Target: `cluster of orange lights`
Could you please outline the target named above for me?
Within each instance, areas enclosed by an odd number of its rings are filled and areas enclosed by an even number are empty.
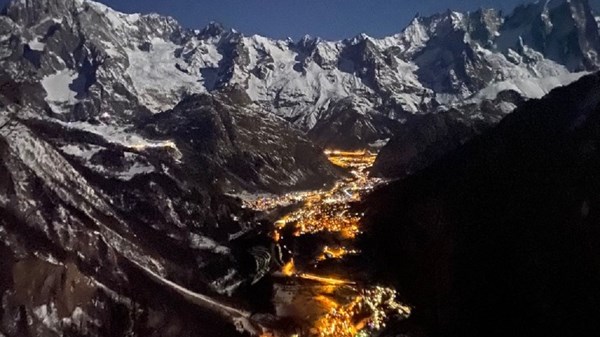
[[[310,330],[310,335],[321,337],[354,337],[367,330],[379,330],[385,327],[385,322],[391,314],[406,317],[410,314],[410,308],[395,301],[396,293],[393,289],[382,287],[373,287],[373,288],[361,291],[344,304],[338,303],[331,298],[325,296],[321,296],[317,299],[331,308],[329,312],[318,320]]]
[[[294,236],[321,232],[338,233],[342,238],[350,240],[360,234],[360,219],[362,215],[351,213],[348,203],[360,200],[363,191],[373,188],[379,182],[368,177],[368,170],[374,163],[377,154],[366,151],[357,151],[353,152],[334,150],[324,151],[333,164],[349,170],[353,176],[338,183],[332,189],[291,194],[273,199],[258,200],[257,208],[267,208],[293,202],[303,202],[303,207],[288,214],[276,222],[273,237],[278,242],[281,238],[281,229],[292,225]],[[378,286],[363,288],[351,281],[307,273],[297,270],[293,258],[280,269],[280,275],[308,280],[331,288],[333,293],[316,295],[313,299],[324,309],[323,314],[319,313],[308,325],[299,336],[324,337],[346,337],[369,336],[371,332],[381,330],[390,315],[408,316],[411,309],[396,302],[396,291],[390,288]],[[353,249],[341,246],[330,247],[325,245],[322,252],[317,258],[317,262],[329,259],[339,259],[358,252]]]
[[[313,328],[309,332],[313,335],[321,337],[354,337],[365,325],[362,320],[355,322],[354,318],[358,312],[358,306],[361,301],[361,297],[354,297],[351,302],[343,306],[341,306],[327,297],[327,300],[332,308],[329,313],[318,320]]]
[[[246,207],[256,210],[261,211],[265,211],[274,209],[274,208],[293,204],[297,202],[305,201],[307,199],[316,192],[293,192],[278,196],[262,196],[250,201],[246,201]]]
[[[346,216],[348,217],[339,216],[340,214],[336,212],[329,212],[326,210],[322,212],[318,212],[303,219],[297,223],[297,230],[296,235],[301,235],[309,233],[315,233],[324,231],[340,233],[343,238],[351,239],[356,237],[356,235],[360,233],[358,223],[359,225],[360,218],[356,216]]]
[[[307,201],[303,208],[289,214],[276,222],[276,233],[272,234],[276,242],[280,239],[279,231],[283,228],[291,224],[295,227],[294,235],[298,236],[311,233],[325,232],[338,233],[344,238],[349,239],[353,239],[360,233],[359,226],[360,216],[351,214],[348,209],[349,207],[338,202],[336,203],[325,202],[326,199],[334,198],[334,192],[328,193],[324,193],[312,196],[311,201]]]
[[[349,254],[354,254],[358,252],[355,250],[349,250],[343,247],[334,247],[324,246],[323,251],[317,260],[319,261],[323,261],[327,259],[338,259],[343,257]]]
[[[348,152],[327,150],[325,153],[330,161],[335,165],[346,168],[366,168],[371,167],[374,163],[376,158],[376,154],[366,151]]]
[[[371,187],[371,182],[367,175],[366,169],[373,165],[376,155],[367,151],[348,152],[329,150],[325,152],[332,163],[338,166],[350,169],[354,177],[351,181],[336,184],[332,189],[312,192],[307,192],[302,195],[304,202],[304,207],[287,215],[276,223],[276,227],[280,229],[292,223],[296,227],[295,235],[299,236],[308,233],[326,232],[339,233],[344,238],[351,239],[360,233],[359,225],[360,215],[350,214],[347,202],[356,201],[360,198],[360,191]],[[298,198],[299,194],[293,194],[293,196],[281,197],[278,201]],[[262,201],[261,203],[270,205],[273,201]],[[279,235],[275,233],[274,237],[278,239]]]

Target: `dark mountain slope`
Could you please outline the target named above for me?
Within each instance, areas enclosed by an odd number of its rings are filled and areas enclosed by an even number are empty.
[[[214,95],[202,94],[192,95],[186,98],[173,109],[153,116],[142,122],[140,128],[151,138],[172,139],[179,144],[183,156],[182,161],[188,172],[194,176],[191,180],[227,187],[237,191],[241,188],[260,191],[281,192],[296,189],[304,189],[319,188],[333,180],[339,174],[327,160],[322,151],[304,138],[300,131],[293,129],[289,123],[253,105],[245,92],[231,88]]]
[[[379,190],[366,200],[364,248],[376,273],[397,284],[401,293],[415,308],[412,320],[403,327],[394,327],[429,336],[596,336],[600,331],[600,190],[600,74],[587,76],[568,87],[557,89],[543,99],[527,102],[488,133],[477,138],[428,169]]]
[[[396,130],[395,134],[381,150],[374,165],[372,174],[388,178],[401,178],[425,168],[465,143],[472,138],[491,128],[525,100],[516,92],[508,90],[501,92],[494,100],[485,100],[480,103],[468,103],[449,109],[440,108],[437,112],[414,117]]]

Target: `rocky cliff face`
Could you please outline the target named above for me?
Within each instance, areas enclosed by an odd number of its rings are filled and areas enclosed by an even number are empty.
[[[0,135],[1,152],[0,229],[3,273],[0,284],[2,298],[0,331],[10,336],[113,336],[124,335],[189,336],[239,335],[238,331],[252,331],[241,296],[231,297],[259,280],[270,266],[270,240],[254,238],[265,229],[254,213],[243,208],[240,200],[226,195],[250,192],[280,192],[318,187],[333,181],[339,173],[332,168],[325,156],[288,122],[248,99],[246,92],[231,85],[210,93],[199,81],[198,74],[186,73],[184,58],[192,59],[183,48],[188,43],[200,43],[195,33],[182,29],[174,20],[156,15],[137,16],[118,13],[97,3],[78,1],[14,1],[1,14]]]
[[[425,170],[376,191],[365,203],[366,214],[364,223],[367,228],[363,247],[375,272],[398,285],[406,300],[416,305],[411,321],[393,328],[390,332],[434,336],[475,336],[540,335],[558,336],[573,333],[584,336],[595,336],[600,330],[598,323],[600,294],[596,285],[600,274],[598,230],[598,179],[595,173],[600,166],[598,149],[600,124],[600,75],[594,74],[583,78],[570,86],[554,90],[545,98],[524,103],[489,132],[477,137]],[[567,307],[572,314],[554,309]]]

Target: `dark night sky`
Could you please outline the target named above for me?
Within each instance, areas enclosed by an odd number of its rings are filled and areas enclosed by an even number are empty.
[[[450,0],[446,1],[434,0],[100,0],[111,7],[127,13],[139,12],[144,13],[154,12],[172,16],[188,28],[201,28],[211,21],[217,21],[246,34],[259,34],[276,38],[292,37],[296,39],[306,34],[331,39],[340,39],[354,36],[363,32],[375,37],[380,37],[400,32],[417,13],[428,15],[448,9],[463,11],[473,11],[479,8],[497,8],[509,13],[517,5],[529,1],[519,0]],[[600,8],[600,0],[589,0],[595,8]],[[8,0],[0,0],[0,4],[5,4]]]

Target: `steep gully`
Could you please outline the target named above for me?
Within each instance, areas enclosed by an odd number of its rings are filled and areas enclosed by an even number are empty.
[[[134,264],[157,283],[169,288],[191,303],[198,305],[221,315],[237,327],[239,331],[262,337],[292,337],[296,336],[325,337],[340,337],[371,336],[386,326],[387,320],[393,317],[402,319],[410,315],[410,308],[396,301],[396,293],[394,289],[374,284],[366,279],[361,272],[352,262],[352,258],[361,253],[353,248],[353,241],[360,232],[360,215],[352,212],[350,204],[359,201],[362,195],[377,185],[381,180],[368,177],[368,171],[375,159],[375,154],[365,151],[350,152],[326,151],[326,155],[332,163],[348,170],[350,175],[336,183],[332,188],[314,191],[292,193],[271,197],[257,197],[246,201],[247,206],[264,212],[291,205],[298,205],[275,223],[271,234],[277,245],[275,259],[281,267],[272,272],[273,284],[273,296],[271,300],[275,310],[275,316],[258,314],[221,303],[208,296],[196,293],[167,280],[138,264]]]

